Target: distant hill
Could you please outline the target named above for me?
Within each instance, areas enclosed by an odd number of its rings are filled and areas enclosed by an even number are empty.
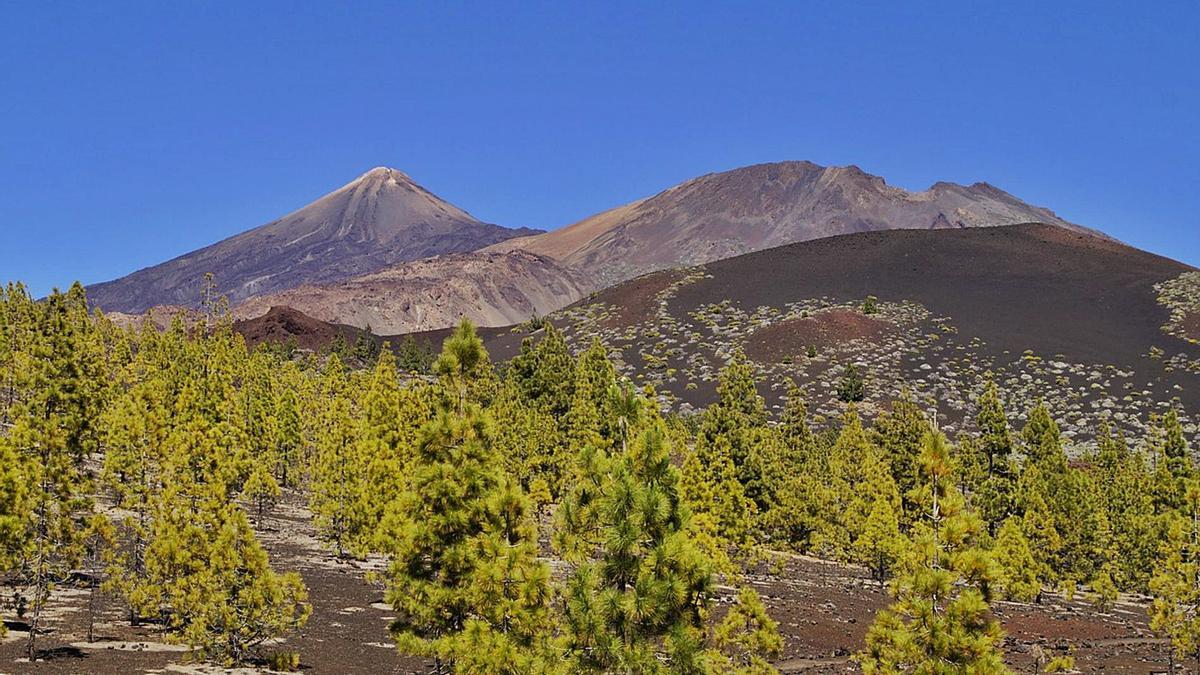
[[[317,351],[326,350],[336,337],[341,336],[347,345],[353,346],[360,335],[365,335],[378,341],[375,337],[351,326],[330,323],[321,321],[288,307],[273,307],[263,315],[248,320],[234,322],[234,329],[244,337],[248,345],[252,347],[265,342],[284,344],[290,342],[297,347]]]
[[[534,234],[534,230],[505,228],[480,221],[413,182],[409,176],[395,169],[375,168],[337,190],[280,219],[167,262],[135,272],[120,279],[88,287],[91,303],[105,310],[139,314],[157,305],[197,305],[204,273],[213,272],[218,291],[234,302],[307,284],[330,283],[377,271],[398,263],[441,254],[474,250],[512,237]]]
[[[1084,232],[1092,231],[1064,220],[1047,209],[1030,205],[985,182],[966,186],[940,182],[922,192],[911,192],[887,185],[883,178],[871,175],[855,167],[824,167],[805,161],[762,164],[701,176],[644,199],[596,215],[569,226],[532,237],[511,240],[493,247],[501,251],[516,247],[546,255],[585,273],[593,290],[659,269],[699,264],[787,244],[849,233],[899,229],[957,229],[1040,222]]]
[[[905,388],[921,401],[935,401],[949,420],[961,420],[989,370],[1003,386],[1015,421],[1041,396],[1046,396],[1070,434],[1090,433],[1083,425],[1103,418],[1134,432],[1173,398],[1191,415],[1200,409],[1200,347],[1162,331],[1171,314],[1158,300],[1155,285],[1194,270],[1188,266],[1108,239],[1055,225],[1025,224],[1016,226],[932,231],[898,230],[841,235],[769,249],[692,268],[656,272],[613,286],[551,316],[577,349],[598,335],[615,349],[628,376],[657,388],[669,406],[699,406],[714,399],[717,372],[739,349],[748,355],[763,378],[762,393],[777,406],[788,378],[805,385],[816,414],[835,415],[844,407],[834,396],[845,365],[856,362],[868,378],[866,407],[884,407]],[[507,331],[488,334],[487,345],[500,359],[516,352],[523,335]],[[878,312],[861,311],[867,296],[877,297]]]
[[[302,286],[281,292],[251,299],[233,309],[235,318],[246,319],[261,315],[276,306],[288,306],[319,320],[365,328],[381,335],[415,332],[450,326],[467,317],[479,326],[506,326],[524,321],[535,315],[545,315],[582,297],[583,283],[575,273],[545,257],[519,250],[508,252],[475,252],[441,256],[395,265],[373,273],[330,284]]]

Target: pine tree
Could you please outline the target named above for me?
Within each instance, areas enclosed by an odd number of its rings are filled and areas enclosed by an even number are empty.
[[[332,543],[339,557],[349,553],[360,555],[365,553],[366,539],[371,534],[368,527],[372,520],[364,507],[366,486],[363,473],[364,465],[359,454],[351,402],[341,362],[337,359],[329,359],[324,372],[321,393],[324,403],[320,416],[320,424],[313,461],[309,503],[317,530],[323,538]]]
[[[428,349],[420,347],[414,337],[410,334],[402,338],[397,355],[397,365],[402,372],[420,374],[428,373],[433,362]]]
[[[689,453],[682,467],[680,487],[686,503],[693,514],[692,526],[705,552],[718,561],[722,572],[732,569],[727,557],[732,550],[745,555],[752,547],[750,530],[757,511],[755,503],[746,497],[733,463],[731,445],[726,437],[720,435],[714,440],[699,439],[694,452]]]
[[[855,407],[851,405],[844,415],[837,438],[829,452],[828,471],[822,504],[821,526],[815,537],[818,551],[837,559],[848,560],[852,558],[854,541],[861,535],[876,499],[885,498],[893,501],[894,510],[899,511],[898,493],[891,477],[886,458],[870,441]]]
[[[472,323],[465,318],[444,342],[443,348],[433,365],[433,372],[439,376],[447,400],[462,414],[469,402],[484,406],[490,403],[498,387],[498,382],[488,354]]]
[[[764,438],[767,416],[764,400],[758,393],[753,369],[744,355],[738,353],[730,363],[721,371],[717,388],[718,401],[704,412],[700,427],[698,442],[712,444],[722,437],[729,443],[730,455],[745,495],[754,501],[757,509],[762,510],[769,508],[769,499],[764,482]]]
[[[990,534],[994,537],[1000,524],[1017,511],[1016,499],[1018,470],[1013,457],[1013,439],[1009,424],[1001,403],[998,388],[989,375],[985,389],[979,400],[979,409],[976,420],[980,435],[980,450],[986,458],[986,472],[973,500],[987,524]]]
[[[574,395],[575,379],[575,364],[562,333],[551,324],[547,323],[544,329],[544,335],[534,346],[528,337],[523,343],[521,353],[510,362],[510,372],[528,401],[545,409],[557,419],[562,419],[570,407]]]
[[[1110,570],[1110,566],[1106,565],[1094,576],[1090,583],[1093,605],[1097,611],[1106,613],[1111,611],[1116,601],[1119,597],[1119,592]]]
[[[917,672],[926,673],[1007,673],[998,648],[1003,635],[988,606],[991,581],[994,577],[994,564],[975,542],[983,527],[979,518],[965,509],[965,503],[953,484],[949,445],[943,436],[932,432],[927,436],[922,455],[922,472],[926,521],[914,526],[913,552],[893,584],[895,603],[879,613],[868,632],[866,650],[857,656],[865,673]]]
[[[304,625],[311,613],[306,590],[297,573],[278,574],[271,569],[266,552],[259,545],[240,506],[226,501],[220,484],[196,483],[182,475],[157,498],[151,543],[146,556],[148,575],[155,593],[146,597],[140,611],[162,615],[171,631],[170,639],[187,644],[198,657],[230,665],[248,662],[258,646]]]
[[[899,561],[904,553],[905,543],[901,535],[897,514],[891,499],[880,498],[875,500],[864,524],[862,532],[855,541],[854,546],[855,557],[858,562],[867,566],[871,571],[873,578],[881,583],[885,582],[894,565]]]
[[[1060,430],[1044,401],[1039,401],[1027,416],[1027,421],[1021,433],[1028,463],[1042,466],[1052,471],[1060,471],[1066,464],[1065,454],[1063,453]]]
[[[29,511],[27,500],[29,496],[23,473],[23,466],[14,448],[0,437],[0,573],[9,573],[18,563],[27,547],[29,532],[25,524]],[[0,621],[0,638],[5,634],[4,624]]]
[[[87,641],[91,643],[94,639],[94,626],[97,613],[97,592],[103,587],[102,580],[109,563],[113,560],[116,532],[112,522],[107,516],[97,513],[89,518],[81,537],[84,551],[83,571],[87,578],[88,588],[87,614],[88,616]]]
[[[1194,659],[1200,668],[1200,616],[1194,609],[1200,605],[1200,482],[1188,481],[1185,494],[1185,511],[1172,516],[1169,537],[1150,583],[1150,588],[1154,598],[1150,611],[1152,629],[1166,634],[1171,640],[1174,653],[1183,659]]]
[[[779,429],[788,449],[788,464],[792,467],[802,466],[813,457],[816,441],[808,420],[808,411],[804,395],[795,381],[788,379],[785,402],[779,421]]]
[[[778,630],[778,623],[770,617],[758,594],[751,587],[743,587],[738,590],[736,601],[715,629],[709,667],[711,671],[741,675],[769,675],[779,672],[769,663],[768,658],[776,657],[781,653],[783,645]]]
[[[1024,534],[1019,518],[1011,517],[1004,521],[999,530],[992,554],[998,566],[998,585],[1006,598],[1021,602],[1032,602],[1040,597],[1042,588],[1037,572],[1037,566],[1029,543]]]
[[[573,669],[609,672],[699,672],[704,659],[701,628],[712,591],[711,564],[687,537],[689,514],[679,492],[679,473],[672,465],[661,422],[651,419],[625,450],[610,458],[587,446],[581,454],[576,485],[560,509],[555,546],[574,567],[564,589],[567,654]]]
[[[29,584],[31,613],[28,658],[36,659],[36,639],[53,586],[67,575],[82,557],[81,532],[91,509],[89,480],[83,469],[83,460],[97,448],[94,430],[100,406],[96,400],[87,361],[87,308],[81,289],[75,288],[69,294],[52,293],[39,310],[35,342],[29,348],[33,358],[25,375],[28,395],[12,407],[14,422],[7,436],[0,439],[22,463],[29,494],[24,575]]]
[[[298,391],[301,387],[302,374],[289,362],[283,369],[280,379],[280,385],[274,395],[274,422],[273,434],[276,481],[281,488],[289,488],[298,486],[303,458],[304,435]]]
[[[447,340],[435,367],[447,392],[434,419],[421,430],[409,488],[393,506],[392,539],[386,549],[392,554],[387,599],[399,615],[390,629],[401,651],[432,657],[465,672],[526,672],[543,659],[549,592],[549,570],[537,558],[536,538],[529,502],[520,489],[504,478],[493,444],[492,420],[471,397],[488,357],[470,324],[465,322]]]
[[[280,497],[281,491],[268,463],[255,463],[242,489],[242,495],[252,505],[259,520],[274,507]]]
[[[559,423],[544,406],[530,404],[513,381],[505,381],[489,409],[494,419],[504,420],[503,424],[497,425],[494,442],[511,476],[515,477],[537,505],[541,508],[560,497],[567,477],[566,434],[560,430]]]
[[[911,393],[906,390],[893,402],[891,411],[880,414],[873,424],[873,442],[883,453],[888,463],[889,469],[902,498],[898,505],[898,515],[906,527],[910,519],[908,515],[914,511],[915,505],[909,496],[918,483],[920,453],[923,439],[929,425],[925,415],[912,397]]]
[[[357,500],[354,510],[360,533],[359,551],[375,547],[377,536],[390,537],[389,533],[379,531],[380,524],[385,522],[387,510],[403,493],[414,457],[419,428],[429,417],[430,409],[423,386],[400,387],[396,361],[389,350],[383,350],[365,384],[366,391],[359,406],[353,462],[360,470],[355,492]]]
[[[856,403],[865,400],[865,378],[858,365],[852,363],[845,366],[837,388],[837,398],[846,403]]]
[[[579,357],[575,371],[575,380],[571,405],[566,418],[568,440],[577,447],[588,445],[598,448],[607,448],[617,436],[613,421],[611,392],[617,384],[616,371],[608,356],[607,348],[598,338],[594,338],[589,347]]]
[[[981,440],[981,447],[988,460],[987,471],[989,476],[1005,468],[1013,450],[1012,437],[1009,424],[1000,400],[998,387],[989,372],[984,391],[978,400],[979,409],[976,418]]]
[[[1104,424],[1098,433],[1097,442],[1095,485],[1098,493],[1097,509],[1104,513],[1110,534],[1107,549],[1100,552],[1102,564],[1107,565],[1114,582],[1119,588],[1143,592],[1147,591],[1150,574],[1158,555],[1158,547],[1165,537],[1163,522],[1155,513],[1153,485],[1144,457],[1139,453],[1132,453],[1120,433]]]
[[[1039,585],[1052,585],[1061,580],[1061,570],[1056,563],[1061,559],[1064,546],[1063,538],[1058,529],[1055,515],[1047,498],[1046,482],[1040,469],[1036,466],[1027,466],[1021,475],[1020,498],[1023,512],[1022,521],[1022,531],[1033,553]]]
[[[128,367],[127,388],[105,412],[102,422],[105,451],[101,482],[112,493],[116,505],[127,513],[116,522],[119,545],[105,586],[128,599],[131,609],[130,622],[137,624],[139,617],[135,608],[143,604],[141,597],[146,587],[145,551],[148,544],[153,499],[161,490],[167,463],[166,448],[174,420],[171,377],[158,361],[158,351],[164,342],[178,336],[169,335],[161,341],[155,332],[145,328],[140,336],[138,354]]]

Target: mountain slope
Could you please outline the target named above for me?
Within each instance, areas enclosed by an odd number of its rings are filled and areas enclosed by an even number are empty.
[[[273,306],[288,306],[320,321],[366,328],[379,335],[415,332],[451,326],[465,316],[480,326],[503,326],[522,322],[534,315],[547,314],[582,297],[581,282],[575,274],[550,259],[524,251],[506,252],[475,252],[442,256],[399,264],[377,272],[330,284],[304,286],[251,299],[234,308],[234,317],[243,320],[264,314]]]
[[[401,171],[381,167],[370,171],[341,188],[280,219],[167,262],[87,289],[92,303],[106,310],[139,313],[159,304],[196,305],[205,272],[214,273],[218,290],[233,302],[310,283],[329,283],[380,270],[391,265],[434,255],[474,250],[512,237],[533,234],[534,230],[515,230],[484,223],[419,186]]]
[[[656,195],[600,214],[558,230],[499,244],[494,249],[521,248],[549,256],[587,273],[595,289],[654,270],[683,265],[694,265],[782,245],[848,233],[896,229],[953,229],[1042,222],[1078,231],[1091,231],[1063,220],[1047,209],[1032,206],[984,182],[966,186],[939,182],[924,192],[910,192],[887,185],[884,179],[867,174],[856,167],[822,167],[810,162],[784,162],[758,165],[698,177]]]
[[[686,269],[664,270],[613,286],[551,316],[577,350],[599,336],[616,351],[623,371],[638,382],[654,385],[669,406],[704,405],[714,399],[717,372],[737,350],[744,350],[762,379],[762,392],[774,405],[779,403],[785,379],[795,379],[806,387],[814,415],[837,416],[845,406],[834,396],[845,365],[856,362],[867,377],[866,409],[882,409],[905,388],[925,405],[937,405],[952,423],[972,414],[972,399],[990,370],[1008,396],[1010,418],[1016,422],[1043,395],[1071,435],[1090,435],[1089,424],[1105,419],[1139,437],[1151,413],[1163,413],[1167,402],[1177,397],[1189,417],[1200,409],[1200,347],[1163,332],[1171,313],[1159,300],[1155,285],[1192,271],[1191,267],[1108,239],[1049,225],[1027,225],[930,231],[902,230],[848,234],[779,247]],[[522,333],[489,334],[487,346],[499,359],[517,352]],[[859,307],[869,295],[877,296],[879,312],[867,315]]]

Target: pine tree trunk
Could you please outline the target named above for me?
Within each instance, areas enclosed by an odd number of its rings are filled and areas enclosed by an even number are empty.
[[[36,636],[40,621],[41,611],[44,600],[46,581],[45,577],[46,541],[48,534],[46,524],[46,497],[48,493],[47,476],[49,469],[48,451],[42,451],[43,460],[41,490],[38,509],[37,552],[35,565],[33,611],[30,623],[29,641],[27,647],[27,656],[31,662],[36,660]]]

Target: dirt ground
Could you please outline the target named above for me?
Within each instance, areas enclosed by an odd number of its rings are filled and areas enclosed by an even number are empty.
[[[1185,316],[1182,322],[1182,326],[1184,333],[1188,338],[1195,339],[1200,339],[1200,312],[1192,312]]]
[[[384,569],[383,560],[347,561],[338,559],[316,541],[309,517],[296,494],[291,496],[257,526],[277,570],[299,570],[309,588],[313,614],[304,630],[267,649],[299,650],[303,673],[427,673],[430,663],[397,654],[387,630],[393,611],[383,601],[382,588],[366,582],[367,573]],[[888,604],[888,594],[861,569],[798,556],[783,556],[776,570],[763,569],[748,577],[779,624],[786,648],[776,665],[785,673],[838,673],[859,671],[850,656],[859,649],[876,610]],[[255,667],[232,671],[204,664],[188,664],[185,648],[167,643],[154,626],[131,627],[118,600],[99,596],[94,641],[86,642],[88,590],[62,587],[55,592],[48,614],[47,631],[37,636],[41,659],[34,664],[25,660],[26,625],[8,621],[9,635],[0,642],[0,673],[86,674],[266,672]],[[996,610],[1006,632],[1004,647],[1007,661],[1016,672],[1033,672],[1035,653],[1074,653],[1079,671],[1089,673],[1140,673],[1167,672],[1168,645],[1149,630],[1144,599],[1124,598],[1111,613],[1100,614],[1083,599],[1070,601],[1051,595],[1040,605],[997,603]],[[732,601],[732,589],[723,588],[720,603]]]

